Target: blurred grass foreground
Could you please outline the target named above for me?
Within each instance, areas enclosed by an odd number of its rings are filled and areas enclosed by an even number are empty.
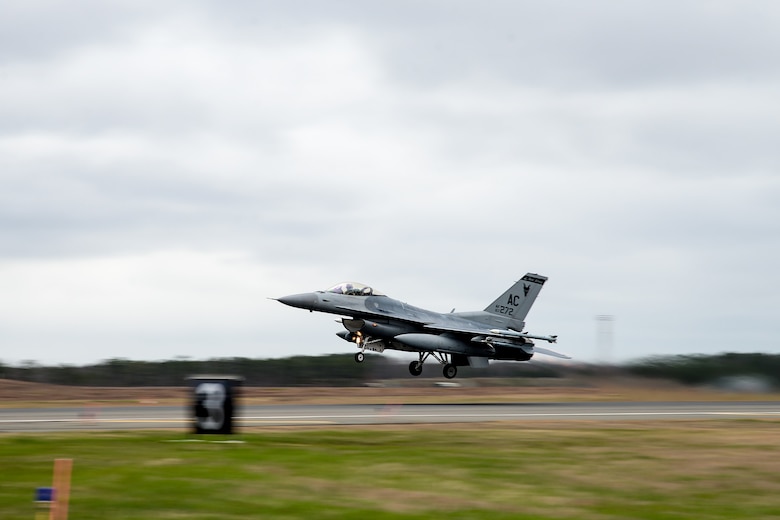
[[[349,519],[382,518],[599,519],[691,519],[780,518],[780,449],[777,442],[778,421],[661,421],[649,423],[556,423],[423,426],[395,426],[340,429],[274,429],[228,437],[201,437],[165,432],[0,435],[0,519],[32,519],[34,488],[51,483],[52,460],[59,457],[74,458],[70,512],[71,519],[163,519],[330,518]]]

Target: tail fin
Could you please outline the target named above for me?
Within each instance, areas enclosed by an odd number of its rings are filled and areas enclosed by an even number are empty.
[[[540,291],[547,278],[547,277],[532,273],[528,273],[517,282],[502,295],[486,308],[485,312],[508,318],[508,327],[522,332],[524,325],[524,320]]]

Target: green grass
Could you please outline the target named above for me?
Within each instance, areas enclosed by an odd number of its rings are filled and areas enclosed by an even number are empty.
[[[282,430],[239,434],[231,438],[245,443],[174,442],[195,437],[182,434],[156,432],[0,435],[0,519],[33,518],[33,489],[51,483],[53,458],[74,458],[70,519],[190,519],[301,518],[376,519],[404,518],[577,519],[689,519],[780,518],[780,448],[777,441],[779,421],[693,421],[601,425],[596,423],[524,423],[489,425]]]

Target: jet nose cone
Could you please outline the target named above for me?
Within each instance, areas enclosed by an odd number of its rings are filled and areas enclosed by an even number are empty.
[[[318,300],[316,295],[312,293],[301,293],[303,294],[298,294],[286,296],[278,298],[278,301],[286,305],[299,308],[308,309],[310,310],[314,308]]]

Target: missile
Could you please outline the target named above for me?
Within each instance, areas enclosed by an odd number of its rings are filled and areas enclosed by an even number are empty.
[[[557,335],[544,336],[540,335],[532,335],[527,333],[523,333],[508,329],[500,330],[502,329],[491,329],[490,332],[495,335],[507,337],[521,338],[536,339],[546,341],[550,343],[557,343]]]

